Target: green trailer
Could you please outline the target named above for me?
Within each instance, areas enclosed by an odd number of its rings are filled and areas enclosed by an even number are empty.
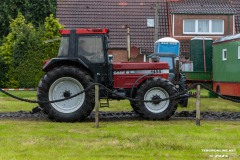
[[[220,38],[213,42],[213,89],[217,92],[223,95],[238,97],[240,97],[240,34],[236,34],[238,35],[229,36]]]
[[[198,71],[194,72],[188,71],[183,71],[182,73],[184,74],[188,83],[203,82],[211,83],[212,81],[212,72],[204,72]]]

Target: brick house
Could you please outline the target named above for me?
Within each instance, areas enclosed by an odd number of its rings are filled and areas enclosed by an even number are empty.
[[[226,35],[240,32],[240,4],[239,0],[141,0],[137,1],[133,0],[59,0],[57,3],[57,17],[61,23],[67,28],[101,28],[105,27],[110,29],[110,41],[111,41],[109,53],[110,54],[114,55],[114,61],[127,61],[127,31],[126,26],[130,27],[131,45],[131,61],[145,61],[147,55],[153,53],[154,43],[159,38],[170,36],[180,41],[181,43],[181,52],[184,56],[188,56],[189,50],[189,41],[192,37],[199,36],[208,36],[215,38]],[[214,24],[219,24],[223,26],[222,30],[216,29],[221,32],[215,33],[211,28],[211,32],[202,34],[197,31],[192,32],[193,30],[188,31],[186,25],[189,26],[198,22],[205,24],[213,25]],[[206,30],[206,26],[202,29]]]
[[[214,40],[225,35],[231,35],[235,34],[235,17],[236,11],[231,2],[227,0],[183,0],[176,2],[170,2],[170,10],[172,27],[171,28],[171,36],[176,39],[180,41],[180,43],[186,45],[182,45],[181,52],[183,56],[189,57],[189,43],[191,39],[195,37],[210,38]]]

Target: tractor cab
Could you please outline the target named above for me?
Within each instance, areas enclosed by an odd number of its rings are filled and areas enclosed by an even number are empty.
[[[104,52],[107,48],[107,37],[108,29],[77,29],[75,30],[60,30],[61,35],[62,33],[62,38],[61,43],[58,54],[58,57],[67,57],[65,56],[72,57],[78,57],[84,61],[86,63],[104,63],[105,61],[106,55]],[[75,45],[74,47],[72,46]]]
[[[109,30],[105,28],[103,29],[88,29],[82,28],[84,29],[68,29],[60,30],[60,34],[62,35],[61,42],[58,53],[58,57],[50,60],[51,64],[45,65],[44,70],[47,70],[56,64],[59,64],[60,60],[63,63],[80,65],[86,70],[94,77],[98,74],[100,78],[98,81],[100,83],[106,83],[111,84],[111,76],[109,70],[109,59],[107,54],[108,44],[108,36]]]

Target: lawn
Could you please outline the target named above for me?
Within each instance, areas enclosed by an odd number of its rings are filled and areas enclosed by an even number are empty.
[[[194,121],[177,121],[173,120],[165,121],[130,121],[100,122],[100,128],[96,129],[93,122],[71,123],[61,123],[30,121],[16,121],[2,120],[0,123],[0,135],[1,139],[0,144],[0,155],[1,159],[27,159],[31,160],[52,159],[65,159],[63,160],[80,159],[142,159],[178,159],[182,160],[211,159],[210,155],[224,155],[237,160],[240,156],[239,146],[240,136],[240,127],[239,122],[206,121],[202,122],[202,127],[196,127]],[[215,150],[219,149],[219,152],[203,152],[209,149]],[[231,150],[231,152],[226,152],[223,150]]]
[[[139,120],[129,121],[100,121],[100,128],[95,128],[95,122],[67,123],[59,123],[47,121],[19,120],[21,121],[0,119],[0,159],[32,160],[53,159],[59,160],[100,159],[136,159],[149,160],[162,159],[171,160],[178,159],[183,160],[221,159],[239,159],[240,155],[240,148],[239,144],[240,138],[240,121],[202,121],[200,126],[196,126],[194,120],[182,120],[152,121]],[[240,111],[240,104],[234,103],[217,98],[201,98],[201,110],[226,111]],[[19,102],[0,94],[0,112],[4,112],[24,110],[30,110],[37,105]],[[127,101],[111,101],[111,107],[99,110],[111,111],[120,110],[128,111],[132,109]],[[35,99],[36,95],[36,91],[14,91],[13,94],[26,98]],[[189,104],[189,108],[185,109],[180,108],[177,110],[191,110],[195,109],[195,98],[191,98]]]

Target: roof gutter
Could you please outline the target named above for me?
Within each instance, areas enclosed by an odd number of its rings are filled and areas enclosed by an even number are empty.
[[[189,13],[183,12],[172,12],[169,14],[179,14],[192,15],[234,15],[237,13],[205,13],[207,12],[201,13],[197,13],[195,12],[191,13],[187,12]]]

